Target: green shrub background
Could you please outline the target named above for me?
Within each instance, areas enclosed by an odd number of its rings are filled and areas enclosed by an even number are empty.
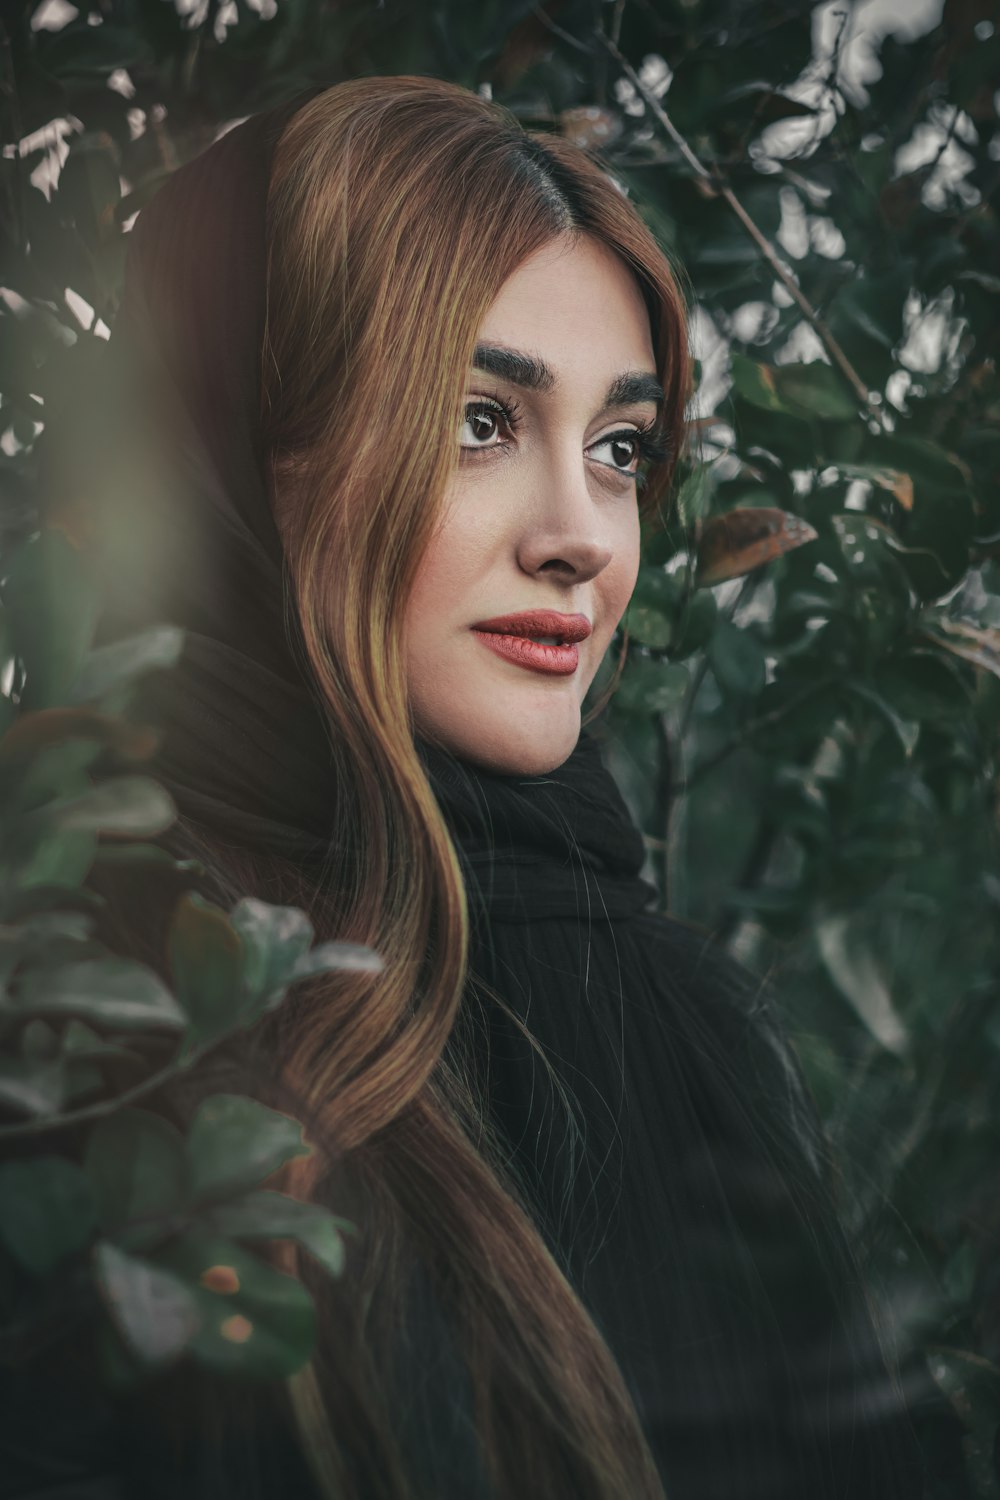
[[[126,1045],[136,1019],[53,1002],[53,966],[113,960],[91,952],[80,885],[94,858],[110,858],[98,835],[143,839],[169,823],[171,810],[134,765],[97,787],[87,774],[98,748],[142,761],[136,726],[127,727],[127,682],[177,650],[168,632],[147,640],[108,678],[87,654],[96,612],[66,518],[73,496],[41,494],[36,475],[46,442],[71,443],[80,395],[95,378],[116,310],[127,224],[162,179],[230,123],[309,85],[377,73],[431,73],[489,93],[525,121],[595,146],[687,278],[701,376],[693,441],[669,515],[647,531],[637,595],[593,691],[596,698],[625,644],[624,675],[601,726],[611,766],[642,828],[664,908],[716,930],[739,958],[773,974],[792,1037],[844,1168],[845,1198],[901,1341],[916,1341],[964,1426],[960,1469],[942,1469],[935,1495],[997,1497],[1000,1396],[1000,876],[997,792],[1000,654],[1000,23],[989,0],[952,0],[887,32],[886,7],[723,0],[489,0],[203,3],[181,15],[168,0],[106,0],[93,8],[4,6],[0,274],[0,765],[0,980],[10,991],[0,1010],[0,1204],[21,1230],[0,1232],[0,1310],[37,1300],[86,1253],[99,1280],[123,1274],[122,1193],[94,1206],[100,1151],[120,1187],[121,1105],[100,1049]],[[188,902],[183,911],[221,946],[205,1041],[247,1021],[254,1004],[279,1003],[246,966],[279,931],[271,917],[209,913]],[[163,991],[151,1032],[196,1049],[199,984],[180,959],[174,997]],[[88,1163],[41,1151],[54,1120],[99,1101],[104,1131]],[[336,1228],[297,1225],[331,1267],[337,1268]],[[182,1146],[149,1140],[163,1173],[185,1173]],[[293,979],[311,935],[299,932],[282,974]],[[209,1211],[185,1186],[193,1233]],[[192,1270],[158,1264],[182,1289]]]

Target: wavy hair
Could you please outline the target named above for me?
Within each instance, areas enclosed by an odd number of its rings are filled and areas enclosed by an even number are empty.
[[[683,302],[669,263],[634,207],[597,160],[562,137],[529,132],[507,110],[458,86],[428,78],[397,76],[346,81],[316,96],[291,118],[276,147],[269,190],[267,313],[261,365],[262,422],[274,505],[309,667],[328,717],[339,788],[330,857],[312,906],[325,931],[376,947],[387,963],[382,976],[337,976],[317,985],[281,1033],[278,1051],[284,1078],[341,1149],[363,1158],[378,1183],[382,1222],[366,1244],[389,1269],[412,1238],[445,1295],[472,1376],[479,1433],[501,1495],[658,1497],[661,1488],[629,1398],[611,1355],[529,1219],[484,1133],[479,1102],[447,1047],[467,983],[468,917],[462,876],[450,835],[415,751],[401,636],[404,607],[457,459],[455,438],[477,330],[504,282],[531,254],[557,237],[591,235],[618,254],[635,275],[648,310],[657,369],[667,395],[661,421],[671,456],[645,474],[641,509],[653,514],[668,491],[682,434],[690,374]],[[353,1492],[332,1394],[344,1384],[328,1367],[339,1330],[330,1327],[309,1374],[296,1383],[294,1402],[312,1456],[339,1496]],[[321,1158],[291,1165],[287,1185],[300,1196],[320,1193]],[[391,1462],[391,1412],[377,1437],[383,1473],[406,1491],[403,1461]]]
[[[260,419],[266,481],[284,552],[287,616],[328,730],[336,793],[328,852],[318,876],[277,856],[251,855],[182,819],[174,845],[205,863],[210,894],[232,901],[245,894],[305,908],[319,937],[370,944],[385,960],[381,974],[338,972],[310,979],[256,1029],[250,1046],[279,1106],[293,1099],[325,1149],[287,1164],[279,1186],[357,1217],[361,1231],[344,1278],[326,1282],[288,1245],[274,1255],[311,1286],[321,1319],[314,1360],[289,1386],[301,1444],[323,1492],[340,1500],[408,1500],[425,1492],[398,1431],[399,1346],[419,1278],[442,1314],[474,1416],[476,1446],[496,1496],[544,1495],[550,1500],[662,1500],[662,1488],[630,1396],[611,1353],[544,1242],[489,1127],[468,1060],[469,918],[459,856],[416,749],[405,667],[403,625],[406,602],[458,459],[456,437],[477,330],[504,282],[532,253],[559,237],[593,236],[631,269],[648,309],[657,372],[667,395],[659,422],[669,455],[644,471],[640,510],[652,517],[669,491],[691,382],[683,300],[668,261],[634,206],[595,155],[559,136],[527,131],[505,107],[433,77],[393,76],[352,79],[315,94],[290,117],[275,147],[268,194],[266,316],[260,367]]]

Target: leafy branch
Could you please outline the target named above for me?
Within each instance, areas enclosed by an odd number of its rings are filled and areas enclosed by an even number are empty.
[[[835,365],[847,381],[865,412],[880,428],[884,426],[884,415],[872,398],[872,394],[826,323],[806,296],[766,235],[761,231],[727,183],[705,166],[673,123],[660,101],[646,86],[610,36],[599,30],[597,36],[693,172],[711,193],[723,198],[760,251],[775,275],[821,340]]]
[[[10,689],[0,700],[0,1130],[0,1268],[23,1294],[0,1320],[0,1358],[14,1359],[34,1335],[43,1342],[54,1309],[76,1299],[76,1312],[96,1311],[113,1342],[118,1365],[134,1375],[187,1355],[214,1368],[265,1378],[284,1378],[308,1359],[316,1325],[305,1286],[261,1261],[246,1243],[290,1239],[334,1275],[343,1265],[342,1222],[327,1209],[261,1188],[287,1161],[311,1151],[295,1118],[235,1092],[204,1097],[184,1132],[159,1109],[136,1107],[197,1068],[211,1052],[282,1005],[293,985],[333,969],[378,974],[383,960],[363,944],[319,942],[305,913],[244,897],[228,913],[188,888],[176,902],[167,934],[168,981],[150,967],[112,952],[95,934],[96,914],[106,902],[85,884],[91,870],[110,854],[123,871],[168,867],[190,887],[192,862],[178,861],[153,843],[177,818],[172,800],[154,778],[127,771],[94,776],[102,752],[130,766],[153,755],[158,738],[126,718],[134,687],[147,672],[176,665],[184,636],[166,625],[99,648],[90,647],[98,609],[86,563],[60,530],[44,527],[5,556],[0,627]],[[148,1039],[172,1049],[168,1064],[150,1069],[143,1044]]]

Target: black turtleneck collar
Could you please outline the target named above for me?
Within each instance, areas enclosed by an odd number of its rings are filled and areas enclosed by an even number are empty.
[[[598,741],[584,729],[570,757],[553,771],[540,775],[502,774],[486,770],[418,737],[416,747],[458,848],[467,878],[475,879],[477,890],[470,890],[470,901],[480,896],[492,920],[525,921],[554,915],[601,920],[631,915],[647,908],[657,895],[654,887],[639,877],[645,858],[643,841],[614,780],[603,762]]]

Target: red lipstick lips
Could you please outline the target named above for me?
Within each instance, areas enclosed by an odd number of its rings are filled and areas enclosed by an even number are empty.
[[[557,675],[571,675],[578,666],[577,642],[588,637],[592,628],[586,617],[580,614],[566,615],[550,610],[532,610],[477,622],[472,628],[489,649],[517,665],[533,671]],[[555,644],[545,644],[538,637],[554,638]]]

